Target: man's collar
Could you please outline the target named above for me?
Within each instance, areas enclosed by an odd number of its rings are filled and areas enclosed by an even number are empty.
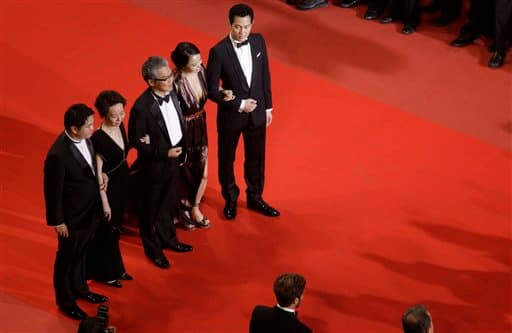
[[[63,131],[65,132],[65,134],[73,143],[78,144],[82,142],[84,140],[82,139],[83,140],[78,140],[72,137],[67,131],[68,130]]]
[[[283,307],[278,304],[276,304],[277,307],[282,310],[287,312],[294,313],[295,313],[295,309],[292,309],[287,307]]]
[[[232,38],[231,33],[230,31],[229,36],[229,38],[231,42],[233,45],[234,46],[236,47],[236,44],[244,42],[249,39],[249,36],[246,40],[242,41],[238,41]]]

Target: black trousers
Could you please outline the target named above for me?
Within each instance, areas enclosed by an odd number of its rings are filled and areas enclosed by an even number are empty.
[[[512,0],[495,0],[495,43],[496,51],[503,53],[507,52],[508,47],[512,41]]]
[[[468,34],[477,36],[482,34],[487,35],[492,35],[494,29],[493,24],[494,11],[493,4],[494,0],[470,0],[470,6],[468,16],[468,22],[461,29],[461,34]]]
[[[416,27],[421,21],[419,4],[418,0],[388,0],[388,9],[389,13],[393,18],[402,20],[406,24]]]
[[[446,18],[452,19],[457,17],[460,15],[462,8],[462,4],[463,4],[462,0],[434,0],[430,3],[437,9],[440,9],[443,17],[448,17]]]
[[[86,228],[78,229],[73,229],[68,226],[68,230],[69,234],[68,238],[58,237],[58,248],[54,265],[53,283],[56,297],[56,302],[59,307],[69,307],[75,305],[76,298],[87,295],[89,289],[86,280],[86,256],[88,247],[96,232],[98,225],[98,218],[93,218],[90,223]]]
[[[248,199],[256,200],[261,198],[264,186],[265,160],[266,124],[255,127],[250,125],[243,128],[227,129],[221,127],[218,131],[218,175],[222,190],[222,196],[227,201],[236,201],[240,191],[236,183],[234,173],[234,164],[238,142],[241,134],[243,136],[245,156],[244,167],[244,176],[247,187],[246,193]]]
[[[178,241],[176,234],[176,230],[173,219],[177,211],[178,197],[178,193],[177,189],[179,184],[179,169],[177,159],[171,165],[169,171],[156,182],[154,175],[149,175],[145,169],[141,176],[143,180],[142,202],[139,214],[139,230],[146,256],[153,258],[163,258],[163,248],[175,245]]]
[[[387,4],[388,0],[369,0],[368,3],[368,10],[375,10],[378,12],[382,12],[385,8]]]

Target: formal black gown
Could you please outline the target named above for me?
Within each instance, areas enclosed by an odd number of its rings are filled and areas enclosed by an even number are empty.
[[[187,154],[187,159],[185,163],[182,167],[182,180],[184,185],[182,191],[182,197],[187,198],[191,203],[195,203],[195,198],[204,173],[206,165],[208,153],[208,144],[206,118],[204,106],[207,100],[207,92],[205,74],[205,70],[203,66],[198,74],[202,90],[202,96],[199,100],[195,95],[187,79],[178,72],[175,79],[175,84],[176,90],[182,111],[185,118],[186,125],[185,138],[185,151]]]
[[[107,195],[111,211],[111,221],[102,221],[88,253],[87,263],[87,269],[89,278],[100,281],[111,281],[120,278],[125,271],[123,260],[121,254],[119,243],[120,229],[123,219],[127,196],[128,188],[127,188],[129,172],[128,166],[126,158],[129,147],[126,132],[122,123],[120,128],[124,144],[124,150],[102,129],[97,130],[92,137],[95,152],[103,157],[103,172],[109,176],[107,191]]]

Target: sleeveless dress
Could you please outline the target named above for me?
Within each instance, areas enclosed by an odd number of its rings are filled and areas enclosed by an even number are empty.
[[[119,245],[120,228],[122,223],[127,199],[129,170],[126,158],[129,148],[125,129],[122,123],[120,128],[124,144],[124,150],[104,131],[100,129],[95,132],[91,139],[96,153],[103,157],[103,172],[107,174],[109,178],[107,189],[107,195],[111,209],[111,219],[109,222],[101,221],[100,226],[94,239],[90,246],[87,261],[87,269],[89,277],[95,280],[102,281],[109,281],[117,279],[125,272],[125,269]]]
[[[189,199],[193,204],[201,181],[203,176],[208,154],[208,144],[206,118],[204,106],[207,100],[207,92],[205,74],[205,70],[203,66],[198,74],[199,80],[202,90],[202,96],[198,101],[187,79],[177,72],[175,79],[175,88],[185,120],[186,125],[185,150],[187,154],[187,159],[185,163],[182,167],[183,194],[182,196]]]

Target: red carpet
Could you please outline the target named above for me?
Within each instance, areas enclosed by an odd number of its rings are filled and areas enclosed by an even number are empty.
[[[347,11],[334,6],[309,12],[296,12],[281,1],[250,1],[256,10],[255,31],[263,32],[268,41],[274,90],[275,120],[269,130],[266,199],[283,211],[279,220],[267,219],[246,210],[244,199],[236,222],[230,224],[221,218],[222,202],[217,181],[215,107],[208,104],[211,149],[209,185],[204,205],[214,224],[212,229],[180,233],[181,239],[194,245],[194,253],[182,255],[167,253],[173,267],[166,272],[156,268],[144,257],[137,233],[124,236],[122,248],[127,268],[136,279],[117,291],[92,282],[91,289],[110,296],[111,322],[121,332],[247,332],[251,309],[257,303],[274,304],[271,288],[274,277],[282,271],[298,271],[306,276],[308,283],[300,318],[317,332],[400,332],[400,314],[413,303],[424,303],[430,308],[437,332],[503,333],[512,331],[511,132],[511,61],[495,72],[484,67],[488,56],[482,44],[459,50],[446,46],[458,29],[457,24],[444,31],[423,25],[414,36],[402,36],[393,25],[385,27],[360,20],[361,9]],[[98,91],[112,87],[126,96],[131,104],[145,86],[138,69],[147,56],[154,54],[167,56],[179,40],[195,41],[206,60],[208,49],[227,32],[226,12],[232,1],[157,1],[49,3],[8,1],[1,4],[0,170],[2,174],[0,189],[0,332],[75,332],[77,324],[61,315],[55,308],[51,278],[56,245],[54,232],[45,226],[42,190],[42,164],[47,150],[62,126],[62,114],[69,104],[81,101],[91,105]],[[96,306],[80,303],[92,315]],[[239,184],[243,180],[238,163]]]

